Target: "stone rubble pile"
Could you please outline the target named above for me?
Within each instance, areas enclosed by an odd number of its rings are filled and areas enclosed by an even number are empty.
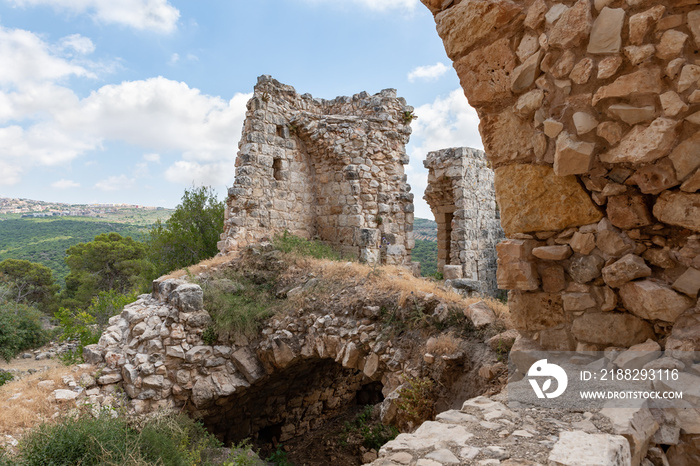
[[[510,383],[503,392],[491,397],[480,396],[466,401],[460,410],[450,410],[439,414],[434,421],[425,422],[415,432],[402,434],[382,447],[373,466],[432,466],[440,464],[534,466],[620,465],[645,466],[694,465],[700,463],[700,364],[693,364],[692,356],[676,353],[677,358],[661,352],[658,343],[649,340],[626,350],[608,351],[605,358],[589,362],[586,368],[643,369],[648,371],[677,370],[677,376],[667,378],[659,377],[642,384],[644,389],[659,392],[682,392],[682,398],[663,404],[643,399],[615,400],[589,404],[587,411],[577,407],[531,406],[520,402],[523,388]],[[511,360],[516,366],[511,374],[511,383],[521,377],[539,356],[531,347],[525,350],[520,341],[516,341],[511,351]],[[633,388],[625,381],[618,386],[624,389]],[[542,357],[553,355],[540,349]],[[606,382],[602,387],[610,389],[611,385]],[[580,360],[587,359],[581,352]],[[530,385],[523,383],[528,392]]]
[[[401,385],[403,375],[418,376],[429,367],[437,371],[462,361],[464,353],[452,358],[443,358],[431,365],[423,362],[423,346],[412,341],[408,348],[396,346],[396,341],[385,335],[380,306],[368,305],[356,310],[322,313],[300,311],[283,317],[269,319],[257,338],[226,345],[207,344],[202,338],[212,319],[203,307],[203,292],[199,286],[176,278],[154,282],[154,294],[141,296],[110,321],[98,344],[85,347],[85,361],[103,366],[96,383],[109,392],[121,387],[129,398],[129,407],[138,414],[162,408],[182,408],[203,419],[205,425],[226,438],[240,440],[267,428],[281,442],[300,435],[320,425],[359,396],[366,396],[368,402],[373,400],[372,390],[389,395]],[[312,288],[317,281],[313,278],[288,292],[295,293],[300,289]],[[386,406],[384,418],[388,423],[397,409]],[[433,300],[437,312],[447,311],[447,305]],[[419,293],[415,299],[434,299]],[[491,317],[482,309],[482,320]]]
[[[402,166],[410,162],[404,148],[411,132],[412,108],[390,88],[372,96],[364,92],[348,97],[338,97],[332,100],[314,98],[308,94],[299,95],[291,86],[282,84],[268,76],[261,76],[250,99],[236,161],[236,177],[229,194],[219,249],[223,252],[236,250],[287,231],[305,238],[317,237],[366,262],[409,265],[413,246],[413,197]]]
[[[486,155],[495,170],[495,188],[503,228],[509,239],[498,245],[498,285],[510,291],[509,306],[517,330],[548,349],[601,350],[608,346],[630,346],[652,338],[668,349],[699,349],[697,342],[679,342],[671,332],[684,319],[695,319],[700,285],[700,66],[696,59],[700,43],[700,3],[696,0],[670,0],[657,3],[637,0],[531,0],[516,2],[509,0],[421,0],[434,13],[436,26],[470,103],[477,109]]]

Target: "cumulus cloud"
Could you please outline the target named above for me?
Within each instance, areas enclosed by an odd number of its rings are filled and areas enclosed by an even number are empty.
[[[95,74],[83,67],[56,55],[51,52],[51,47],[37,35],[29,31],[18,29],[8,29],[0,26],[0,64],[0,85],[10,85],[16,87],[22,87],[37,83],[57,80],[71,76],[88,77],[95,77]]]
[[[179,161],[170,166],[165,172],[165,176],[168,181],[182,185],[212,186],[229,185],[233,184],[235,165],[233,156],[230,160],[219,162],[202,164],[192,161]]]
[[[57,10],[67,11],[74,14],[89,14],[96,21],[108,24],[116,24],[130,27],[141,30],[148,30],[160,33],[168,33],[175,30],[180,14],[179,10],[173,6],[166,0],[35,0],[6,0],[18,6],[50,6]]]
[[[76,188],[80,187],[80,183],[78,183],[72,180],[62,179],[59,180],[51,184],[51,187],[59,189],[65,189]]]
[[[126,175],[115,175],[99,181],[93,186],[96,188],[105,191],[118,191],[132,188],[135,184],[135,179],[127,177]]]
[[[426,66],[420,66],[415,68],[409,72],[407,77],[409,82],[414,82],[419,79],[428,81],[435,80],[442,76],[447,72],[449,68],[441,62],[439,62],[434,65]]]
[[[95,51],[95,46],[91,39],[88,38],[79,34],[73,34],[60,39],[60,46],[63,51],[69,49],[77,53],[82,55],[86,55],[91,53]]]
[[[184,83],[160,77],[103,86],[82,99],[61,82],[68,76],[91,77],[91,72],[60,53],[64,47],[88,52],[92,43],[79,36],[71,36],[51,45],[29,31],[0,29],[0,89],[0,168],[3,175],[1,184],[16,184],[32,167],[64,165],[80,156],[101,149],[112,140],[140,148],[145,152],[144,161],[157,163],[161,154],[197,164],[191,167],[200,179],[210,179],[224,162],[234,160],[248,99],[252,94],[238,94],[229,100],[204,94]],[[97,184],[99,189],[108,189],[116,181],[111,178]],[[179,179],[171,173],[169,179]],[[232,176],[232,167],[226,175]]]
[[[483,146],[478,129],[479,120],[475,110],[469,106],[468,102],[461,89],[456,89],[446,96],[436,98],[433,102],[419,106],[415,110],[415,114],[419,118],[412,123],[413,131],[408,149],[410,157],[410,164],[406,168],[409,182],[415,195],[416,216],[424,218],[433,218],[427,203],[422,199],[422,194],[427,186],[427,171],[423,166],[423,162],[428,152],[446,148],[467,146],[483,150]]]

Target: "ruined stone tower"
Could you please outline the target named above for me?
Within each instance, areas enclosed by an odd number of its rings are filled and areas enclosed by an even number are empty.
[[[413,245],[413,199],[402,167],[410,161],[404,149],[411,132],[412,107],[407,106],[403,98],[397,98],[395,90],[388,89],[371,96],[364,92],[351,96],[328,100],[313,98],[310,94],[298,95],[293,87],[282,84],[268,76],[260,76],[248,106],[236,164],[236,177],[227,200],[224,231],[218,248],[224,253],[287,231],[304,238],[318,238],[361,260],[372,263],[409,264]]]
[[[500,223],[500,215],[495,201],[494,184],[494,173],[488,166],[484,152],[476,149],[463,147],[446,149],[429,153],[423,165],[429,170],[428,185],[424,197],[430,206],[438,226],[438,271],[443,272],[446,279],[461,278],[473,280],[481,293],[495,295],[498,289],[496,279],[496,245],[504,236]]]

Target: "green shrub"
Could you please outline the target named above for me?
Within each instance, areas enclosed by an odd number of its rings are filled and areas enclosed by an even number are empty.
[[[78,348],[61,356],[62,360],[67,364],[71,364],[82,361],[82,352],[84,347],[98,342],[102,332],[107,325],[110,317],[119,314],[124,306],[136,300],[137,292],[133,291],[129,293],[122,294],[115,290],[101,291],[93,298],[89,307],[85,310],[73,310],[62,307],[53,315],[59,322],[62,340],[74,340],[78,342]]]
[[[121,466],[150,465],[186,466],[195,465],[212,465],[210,457],[221,444],[198,423],[181,414],[170,414],[156,417],[147,421],[142,427],[138,428],[121,417],[112,417],[109,412],[103,411],[96,417],[85,413],[77,417],[67,418],[57,424],[43,424],[23,437],[12,463],[24,466],[65,465],[117,465]]]
[[[293,465],[288,458],[288,454],[282,448],[281,444],[277,446],[277,449],[265,460],[277,466],[293,466]]]
[[[352,422],[346,422],[343,431],[345,438],[343,443],[347,443],[348,434],[352,433],[356,433],[360,435],[362,439],[362,443],[365,448],[378,450],[387,442],[394,439],[398,434],[398,430],[393,426],[384,425],[377,419],[373,419],[372,414],[373,406],[367,405],[354,419]]]
[[[267,464],[262,462],[251,446],[248,439],[247,439],[231,446],[231,451],[226,461],[224,461],[223,466],[257,466],[263,464]]]
[[[405,379],[403,386],[399,389],[398,409],[401,421],[400,423],[411,428],[434,416],[434,400],[435,382],[428,377],[418,378],[409,377]]]
[[[274,300],[269,284],[257,285],[251,279],[242,278],[237,281],[237,285],[234,290],[228,284],[232,280],[215,280],[203,283],[204,304],[213,321],[212,326],[207,329],[206,337],[208,341],[214,342],[218,339],[225,340],[237,335],[252,336],[256,335],[263,322],[274,314],[270,306]]]
[[[286,230],[282,235],[276,235],[273,239],[273,244],[275,248],[283,252],[304,256],[310,256],[318,259],[343,260],[342,256],[330,246],[320,241],[314,240],[308,240],[291,234]]]
[[[14,378],[12,374],[11,373],[6,371],[0,370],[0,386],[1,386],[10,381]]]
[[[0,356],[8,362],[14,357],[22,351],[29,349],[38,347],[44,344],[48,341],[47,333],[42,327],[41,321],[42,313],[34,307],[19,303],[13,302],[4,302],[0,301]]]

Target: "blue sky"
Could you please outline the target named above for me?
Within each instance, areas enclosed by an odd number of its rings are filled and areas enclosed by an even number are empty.
[[[416,199],[416,216],[432,218],[422,198],[427,176],[421,162],[429,150],[465,145],[481,148],[476,114],[468,105],[435,28],[431,13],[416,0],[0,0],[0,197],[17,197],[73,203],[128,203],[174,207],[187,186],[209,184],[223,197],[234,178],[234,163],[247,100],[259,75],[268,74],[302,92],[325,98],[394,88],[417,110],[408,151],[412,159],[407,171]]]

